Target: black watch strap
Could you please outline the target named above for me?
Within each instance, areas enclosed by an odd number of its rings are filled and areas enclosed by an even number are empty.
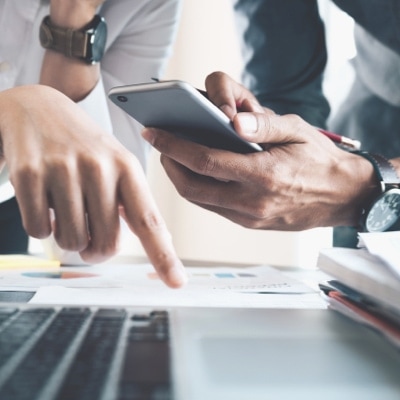
[[[386,191],[389,188],[394,186],[399,187],[400,185],[400,179],[397,174],[395,169],[389,160],[379,154],[362,151],[354,151],[354,153],[359,155],[365,158],[371,162],[378,177],[381,184],[381,189],[382,193]]]

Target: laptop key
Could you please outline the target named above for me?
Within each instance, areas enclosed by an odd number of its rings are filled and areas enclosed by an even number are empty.
[[[111,309],[100,309],[96,313],[85,337],[80,347],[70,368],[66,378],[56,398],[58,400],[92,400],[100,398],[111,364],[117,345],[126,315],[125,310]]]
[[[38,309],[25,310],[17,314],[13,320],[0,331],[0,358],[3,365],[19,350],[32,335],[55,311],[51,309],[42,309],[38,308]],[[3,313],[5,319],[7,320],[16,313],[10,310],[10,312],[5,314]]]
[[[57,314],[44,333],[37,341],[25,357],[16,368],[14,372],[0,389],[0,399],[25,400],[32,400],[37,398],[49,377],[67,351],[69,346],[78,332],[83,323],[89,315],[89,309],[63,309]],[[39,312],[35,310],[23,312],[25,318],[33,315],[38,317],[38,320],[43,319],[50,310]],[[26,336],[27,328],[21,328],[15,332],[25,332],[22,336]],[[28,331],[32,333],[32,330],[37,328],[32,328]],[[39,324],[32,323],[32,327]],[[43,314],[42,318],[39,317]]]
[[[5,322],[13,315],[18,311],[18,309],[13,307],[1,307],[0,310],[0,327],[1,329],[1,325]]]

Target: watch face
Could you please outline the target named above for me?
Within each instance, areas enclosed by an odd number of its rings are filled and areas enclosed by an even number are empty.
[[[94,20],[95,26],[89,31],[90,35],[90,43],[88,43],[87,61],[92,63],[96,63],[100,61],[104,53],[107,37],[107,26],[103,18],[98,17],[98,20]]]
[[[368,214],[366,219],[365,224],[367,231],[372,232],[381,232],[389,230],[400,218],[400,189],[391,189],[381,195],[371,208]]]

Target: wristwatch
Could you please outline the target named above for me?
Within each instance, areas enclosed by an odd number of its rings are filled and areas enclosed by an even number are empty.
[[[378,154],[370,153],[362,151],[356,151],[355,153],[369,160],[372,164],[380,182],[381,188],[381,192],[377,198],[373,200],[369,207],[363,214],[363,224],[366,231],[371,232],[380,232],[400,229],[400,180],[392,164],[384,157]]]
[[[53,50],[63,54],[67,57],[79,59],[88,64],[94,64],[100,61],[104,53],[107,36],[107,26],[103,17],[97,15],[85,26],[77,31],[69,28],[64,28],[54,25],[51,21],[50,16],[46,16],[41,23],[39,36],[41,45],[45,48]]]

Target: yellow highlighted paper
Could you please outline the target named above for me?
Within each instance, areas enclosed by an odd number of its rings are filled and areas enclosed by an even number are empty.
[[[0,270],[13,269],[24,269],[51,268],[55,268],[60,266],[60,261],[56,260],[43,259],[39,257],[27,255],[12,254],[10,255],[0,255]]]

